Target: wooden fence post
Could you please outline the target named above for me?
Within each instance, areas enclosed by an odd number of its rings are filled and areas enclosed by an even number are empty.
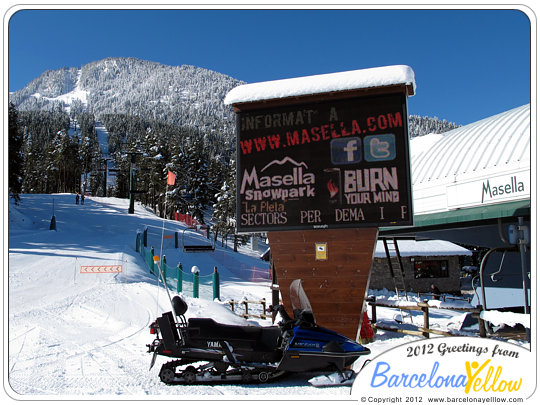
[[[243,301],[243,303],[245,307],[245,315],[244,315],[247,319],[249,315],[248,303],[247,301]]]
[[[487,333],[486,326],[484,321],[481,317],[481,312],[483,309],[484,308],[480,305],[477,306],[478,313],[479,333],[480,337],[486,337],[487,335]]]
[[[372,304],[371,307],[371,322],[372,324],[376,324],[377,320],[376,309],[376,298],[373,296],[371,296],[367,298],[367,302]]]
[[[263,312],[261,316],[262,319],[266,319],[266,300],[264,297],[261,301],[261,303],[263,307]]]
[[[423,305],[419,304],[421,307],[423,313],[424,319],[424,332],[422,333],[424,337],[428,338],[430,337],[429,332],[429,308],[427,302],[429,300],[424,300]]]

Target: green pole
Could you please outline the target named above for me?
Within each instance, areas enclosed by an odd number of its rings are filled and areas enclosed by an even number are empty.
[[[214,266],[213,281],[213,297],[214,301],[216,299],[220,300],[220,291],[219,278],[219,274],[216,266],[215,268]]]
[[[182,285],[183,269],[182,264],[179,262],[177,266],[177,293],[183,292],[182,291]]]

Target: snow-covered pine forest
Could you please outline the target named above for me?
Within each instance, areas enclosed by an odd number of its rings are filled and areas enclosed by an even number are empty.
[[[227,92],[243,82],[216,72],[191,66],[168,66],[132,58],[109,58],[79,67],[45,72],[21,90],[10,94],[9,167],[11,193],[50,193],[84,191],[98,196],[129,198],[131,158],[135,159],[136,172],[134,189],[138,191],[135,198],[161,216],[173,217],[173,212],[190,213],[202,223],[212,222],[214,235],[234,233],[235,197],[235,153],[234,112],[222,103]],[[437,118],[409,116],[409,133],[411,138],[431,133],[442,133],[457,126]],[[166,178],[169,170],[177,174],[175,186],[166,186]],[[109,175],[115,175],[115,180],[106,184],[105,165]]]

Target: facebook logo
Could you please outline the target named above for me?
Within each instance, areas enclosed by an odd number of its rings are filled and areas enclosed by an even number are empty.
[[[331,159],[332,163],[336,165],[350,164],[359,163],[362,159],[362,143],[360,138],[356,137],[352,137],[350,138],[344,138],[336,139],[332,140],[330,144],[331,154]]]

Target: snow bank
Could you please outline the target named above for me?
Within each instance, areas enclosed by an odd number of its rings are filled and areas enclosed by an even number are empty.
[[[403,307],[408,307],[416,305],[418,302],[418,300],[414,300],[412,296],[410,300],[400,299],[377,299],[376,303],[380,305],[384,305],[386,306],[398,308]]]
[[[456,309],[458,310],[473,309],[474,307],[466,301],[458,300],[445,301],[437,300],[428,300],[426,304],[430,307],[442,309]],[[402,307],[408,307],[412,306],[424,301],[416,296],[410,296],[408,300],[404,299],[397,299],[394,297],[384,299],[377,299],[376,303],[397,308]]]
[[[411,67],[403,65],[390,66],[318,75],[241,85],[231,90],[224,99],[224,104],[229,105],[239,103],[258,101],[316,94],[328,92],[352,90],[403,84],[412,85],[415,93],[416,84],[413,71]]]
[[[493,325],[500,326],[506,325],[512,327],[518,324],[522,325],[526,328],[530,328],[530,315],[510,312],[504,312],[494,310],[482,311],[479,316],[485,321],[492,323]]]
[[[469,302],[460,300],[450,301],[430,300],[427,303],[430,307],[434,307],[442,309],[472,309],[474,308]]]

